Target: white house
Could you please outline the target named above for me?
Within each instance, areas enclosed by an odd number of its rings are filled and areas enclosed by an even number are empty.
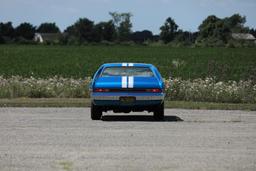
[[[256,44],[256,39],[252,34],[246,33],[232,33],[232,38],[238,40],[242,40],[255,42]]]
[[[34,37],[34,41],[35,41],[39,43],[50,42],[55,42],[59,41],[60,37],[61,37],[61,33],[35,33]]]

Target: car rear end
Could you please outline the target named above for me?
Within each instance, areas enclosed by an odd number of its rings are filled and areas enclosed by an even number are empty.
[[[92,85],[91,99],[93,107],[98,108],[101,112],[104,111],[112,110],[115,112],[123,112],[127,113],[133,111],[144,111],[144,110],[155,113],[158,108],[162,106],[163,108],[164,98],[164,84],[160,75],[156,68],[152,65],[148,64],[138,64],[124,63],[122,64],[111,64],[103,65],[97,75],[95,75]]]

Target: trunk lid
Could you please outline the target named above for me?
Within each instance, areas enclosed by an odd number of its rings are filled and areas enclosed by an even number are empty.
[[[95,81],[94,88],[100,88],[115,89],[119,89],[124,88],[122,89],[129,88],[139,89],[150,88],[157,88],[161,89],[161,87],[157,78],[153,77],[129,77],[116,76],[112,77],[100,77]]]

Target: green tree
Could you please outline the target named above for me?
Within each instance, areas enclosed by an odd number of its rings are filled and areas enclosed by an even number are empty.
[[[221,19],[220,19],[214,15],[210,15],[212,16],[208,16],[205,20],[204,19],[201,25],[199,25],[199,29],[198,27],[200,34],[200,38],[202,39],[210,37],[214,35],[215,27],[216,29],[216,24],[221,22]]]
[[[132,25],[130,21],[130,16],[127,16],[123,22],[121,22],[119,28],[118,26],[119,40],[122,41],[126,41],[130,40],[130,36],[132,32],[131,30],[132,26]]]
[[[251,28],[249,32],[251,34],[256,38],[256,29]]]
[[[142,30],[144,31],[139,31],[133,32],[131,36],[131,40],[137,43],[142,43],[146,41],[152,41],[153,39],[153,33],[151,31],[147,30]]]
[[[109,21],[105,23],[104,23],[103,27],[104,25],[103,30],[104,30],[103,33],[104,40],[111,41],[113,41],[115,38],[116,32],[115,27],[113,21]]]
[[[179,30],[178,30],[175,36],[174,42],[175,41],[177,43],[183,43],[190,44],[194,43],[195,40],[194,37],[193,33],[187,31]]]
[[[202,23],[199,27],[199,35],[197,39],[197,42],[210,45],[211,46],[219,45],[223,45],[227,43],[232,39],[231,37],[231,33],[245,33],[249,32],[249,28],[245,27],[244,25],[246,21],[246,17],[242,17],[242,16],[238,14],[235,14],[230,17],[227,17],[223,19],[217,17],[213,15],[207,17]]]
[[[104,40],[103,31],[104,33],[104,23],[102,22],[99,23],[94,26],[94,40],[95,42],[99,42],[103,40]]]
[[[28,23],[24,22],[26,23],[21,23],[20,25],[16,27],[15,32],[16,37],[22,37],[29,40],[32,40],[34,36],[36,28],[35,30],[35,28],[32,24]]]
[[[113,21],[110,21],[106,22],[101,22],[95,25],[94,28],[94,32],[95,36],[94,37],[94,41],[99,42],[103,40],[109,41],[113,41],[115,37],[116,33],[115,31],[115,27],[113,23]]]
[[[15,33],[14,29],[12,25],[12,22],[2,23],[1,21],[0,26],[0,35],[2,35],[4,37],[12,38],[14,37],[14,33]]]
[[[230,33],[231,33],[230,29],[225,23],[225,21],[213,15],[211,15],[206,18],[199,27],[199,35],[197,39],[197,42],[208,43],[212,45],[210,46],[214,46],[214,44],[222,44],[227,43],[227,42],[230,37]]]
[[[174,40],[176,32],[177,32],[178,26],[175,22],[170,16],[169,18],[167,18],[163,26],[160,27],[161,32],[160,33],[160,37],[165,43],[172,42],[170,41]]]
[[[5,42],[5,41],[2,35],[1,34],[0,32],[0,44],[4,44]]]
[[[57,23],[43,23],[37,28],[37,32],[42,33],[60,33],[60,30],[56,24]]]
[[[71,36],[76,37],[81,43],[84,42],[88,41],[89,42],[94,41],[94,33],[95,35],[94,28],[94,22],[86,18],[81,18],[75,22],[72,26],[66,27],[68,28],[64,31],[67,33]]]
[[[122,21],[122,17],[121,16],[122,14],[115,12],[109,12],[109,14],[112,18],[112,20],[116,28],[119,26],[121,21]]]
[[[126,41],[130,40],[130,36],[132,32],[131,27],[132,29],[132,25],[131,20],[132,14],[130,13],[124,13],[110,12],[109,14],[111,15],[113,23],[114,23],[116,29],[117,35],[117,39],[120,41]]]
[[[249,32],[249,29],[245,27],[244,26],[244,25],[246,21],[246,17],[244,16],[239,15],[241,14],[235,14],[230,17],[227,17],[223,19],[226,26],[227,27],[229,28],[232,33],[238,33]]]
[[[67,33],[71,35],[71,34],[75,34],[75,29],[74,25],[70,25],[72,26],[68,26],[64,31],[64,33]]]

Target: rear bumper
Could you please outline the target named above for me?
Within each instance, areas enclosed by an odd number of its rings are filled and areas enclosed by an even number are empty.
[[[139,106],[137,107],[141,106],[139,107],[153,106],[161,104],[164,101],[160,100],[136,100],[134,103],[126,104],[121,103],[119,100],[95,100],[92,102],[96,105],[101,106],[112,106],[123,107],[127,106],[132,107]]]
[[[116,93],[91,93],[91,98],[92,102],[96,105],[103,106],[149,106],[161,104],[164,100],[164,93],[123,93],[125,92],[118,93],[114,92]],[[119,99],[124,96],[127,97],[134,97],[136,98],[135,102],[128,104],[123,104]]]

